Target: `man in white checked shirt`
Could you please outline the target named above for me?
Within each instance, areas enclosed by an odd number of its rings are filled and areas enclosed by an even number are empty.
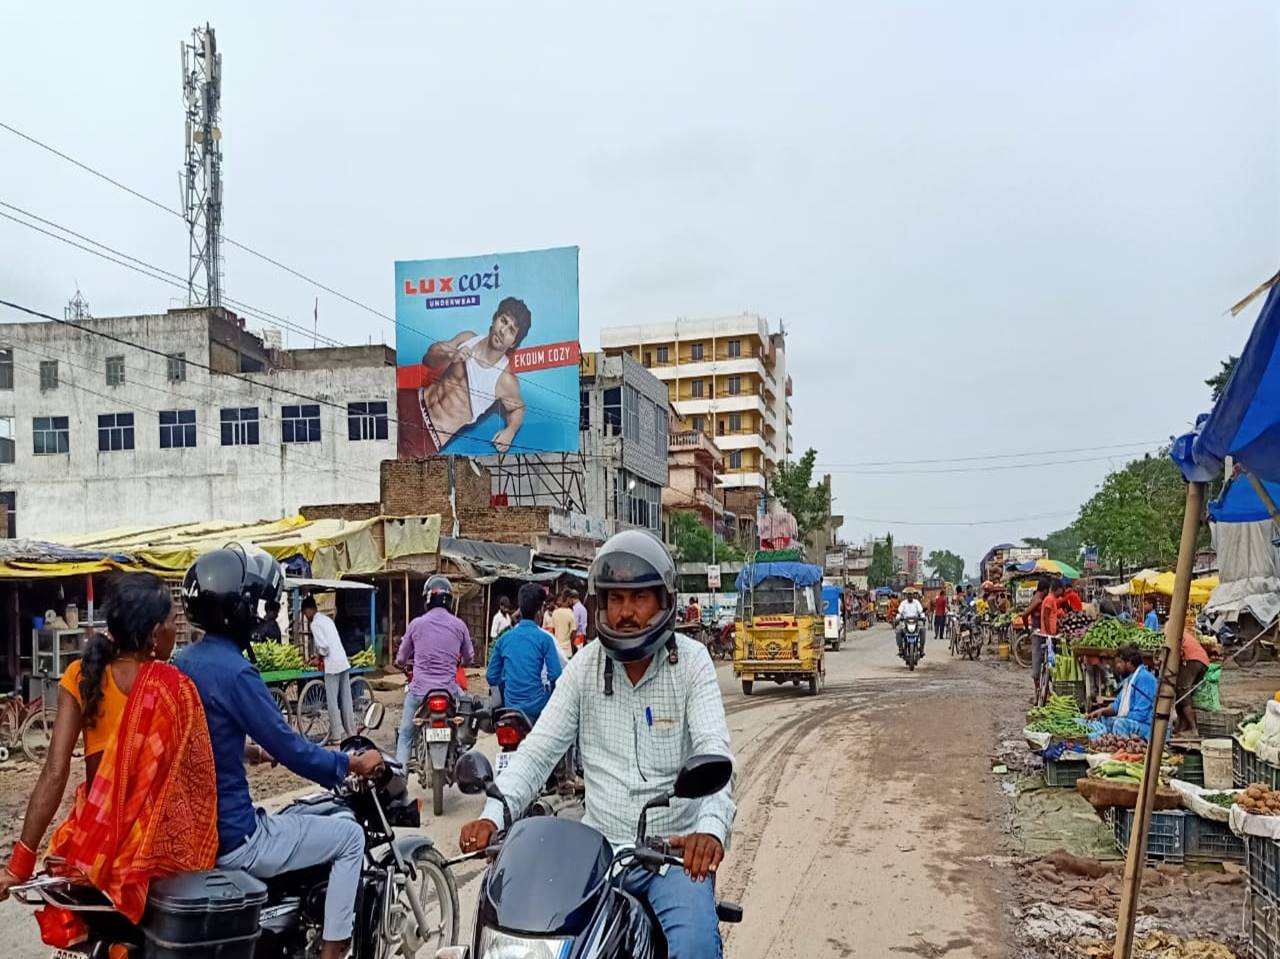
[[[642,806],[672,788],[682,763],[699,754],[731,755],[728,729],[714,667],[703,645],[673,632],[676,604],[674,564],[662,543],[646,532],[631,530],[613,536],[598,552],[590,574],[587,594],[599,596],[598,642],[589,643],[569,662],[535,728],[496,783],[517,815],[537,796],[555,764],[577,742],[580,747],[586,790],[584,823],[602,832],[615,848],[633,844]],[[670,959],[704,959],[722,954],[715,908],[714,876],[729,840],[735,807],[729,788],[701,800],[672,800],[671,807],[650,812],[648,835],[667,837],[674,849],[681,850],[685,868],[654,875],[637,869],[627,879],[628,890],[649,900],[667,940]],[[481,818],[463,827],[459,845],[465,853],[485,848],[503,821],[502,804],[490,799]]]

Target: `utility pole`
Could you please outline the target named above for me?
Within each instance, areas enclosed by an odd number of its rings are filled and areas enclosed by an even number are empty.
[[[220,130],[221,58],[217,51],[214,28],[207,26],[193,29],[191,43],[180,42],[185,120],[185,154],[181,177],[184,215],[189,234],[188,305],[220,306],[221,302],[221,242],[222,200]]]

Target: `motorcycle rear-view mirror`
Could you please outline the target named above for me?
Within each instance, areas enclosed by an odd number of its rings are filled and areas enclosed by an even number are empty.
[[[365,730],[375,730],[379,729],[384,719],[385,713],[385,707],[382,703],[376,702],[372,702],[368,707],[364,715],[363,723]]]
[[[459,789],[465,794],[474,795],[486,792],[486,788],[494,782],[494,771],[487,757],[475,750],[468,750],[457,761],[454,773]]]
[[[672,793],[674,797],[684,799],[696,799],[711,795],[720,791],[728,785],[733,775],[733,764],[731,759],[725,756],[713,754],[704,754],[691,757],[678,773]]]

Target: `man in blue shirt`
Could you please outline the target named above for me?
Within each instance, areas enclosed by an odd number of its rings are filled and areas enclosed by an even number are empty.
[[[1161,628],[1154,598],[1148,595],[1144,600],[1144,626],[1149,630],[1156,632],[1160,632]]]
[[[257,601],[277,599],[284,579],[277,563],[266,554],[228,548],[203,554],[187,572],[182,593],[188,621],[206,632],[202,639],[180,652],[175,664],[195,683],[203,705],[211,737],[216,776],[219,844],[218,865],[264,878],[328,862],[332,863],[325,903],[321,959],[340,959],[344,954],[353,929],[355,897],[364,855],[364,832],[354,818],[295,815],[269,816],[252,805],[245,769],[246,758],[273,758],[295,773],[328,788],[338,785],[350,774],[369,776],[382,764],[377,750],[353,755],[325,750],[311,743],[285,723],[258,671],[243,655],[257,623]],[[246,737],[258,744],[246,750]]]
[[[545,592],[537,583],[525,583],[518,593],[518,604],[522,615],[520,621],[500,637],[494,649],[485,675],[490,687],[502,687],[504,706],[522,711],[533,723],[542,712],[562,671],[560,656],[552,636],[537,625],[538,614],[544,602]]]
[[[1092,738],[1111,733],[1127,737],[1150,739],[1158,687],[1158,678],[1145,666],[1140,651],[1131,646],[1117,651],[1112,670],[1120,680],[1112,705],[1095,710],[1088,714]]]

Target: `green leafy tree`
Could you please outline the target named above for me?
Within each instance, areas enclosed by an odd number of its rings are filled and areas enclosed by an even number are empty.
[[[713,534],[693,512],[682,511],[673,513],[670,524],[670,533],[674,556],[677,562],[712,563]],[[716,536],[715,541],[715,562],[735,562],[743,560],[745,554],[737,545],[728,543]]]
[[[1220,399],[1239,360],[1237,356],[1229,355],[1227,359],[1220,363],[1221,369],[1213,376],[1205,381],[1206,385],[1210,387],[1212,398],[1215,403]]]
[[[781,463],[773,475],[770,490],[782,505],[796,519],[799,542],[807,542],[810,534],[819,529],[826,523],[830,515],[830,489],[825,483],[813,484],[813,476],[816,451],[810,447],[796,463]]]
[[[962,557],[948,550],[935,550],[930,552],[925,561],[925,566],[936,576],[948,582],[957,583],[964,577],[964,561]]]
[[[873,588],[890,585],[895,577],[895,570],[893,552],[893,540],[892,535],[887,535],[884,543],[874,543],[872,551],[872,558],[868,573],[868,585]]]
[[[1094,496],[1084,504],[1074,526],[1084,542],[1098,547],[1101,566],[1108,567],[1166,566],[1177,558],[1186,486],[1178,469],[1163,450],[1158,454],[1134,461],[1108,475]]]
[[[1042,537],[1026,536],[1024,540],[1028,546],[1044,549],[1050,558],[1062,560],[1075,565],[1085,541],[1076,525],[1072,523],[1066,527],[1049,533]]]

